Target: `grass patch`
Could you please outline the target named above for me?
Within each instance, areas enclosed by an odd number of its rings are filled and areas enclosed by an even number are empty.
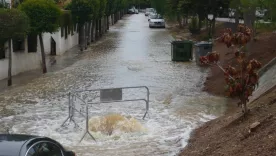
[[[276,30],[276,22],[268,23],[264,23],[256,22],[255,25],[256,33],[260,34],[258,33],[272,32]]]

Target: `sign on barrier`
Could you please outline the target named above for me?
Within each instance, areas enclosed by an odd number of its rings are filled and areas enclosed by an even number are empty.
[[[68,95],[68,102],[69,114],[65,121],[63,122],[61,126],[64,126],[69,119],[69,123],[72,122],[76,125],[79,126],[74,119],[75,113],[77,113],[85,119],[86,125],[85,132],[80,141],[81,142],[87,133],[88,134],[89,134],[92,139],[96,141],[92,134],[89,131],[88,123],[89,121],[89,107],[91,104],[91,107],[96,109],[98,109],[92,105],[104,103],[125,102],[136,101],[144,101],[146,105],[146,112],[144,113],[143,120],[144,120],[149,110],[149,94],[150,96],[149,88],[145,86],[135,86],[137,87],[132,87],[112,88],[103,89],[85,90],[70,92]],[[147,92],[146,98],[136,99],[128,99],[124,100],[123,97],[123,89],[138,89],[140,88],[145,88]],[[98,102],[91,102],[91,99],[87,98],[87,93],[91,93],[92,92],[99,92],[100,94],[100,101]],[[77,99],[79,101],[79,105],[76,104]]]
[[[100,98],[101,102],[115,101],[122,100],[122,88],[117,88],[119,89],[101,89],[100,92]]]

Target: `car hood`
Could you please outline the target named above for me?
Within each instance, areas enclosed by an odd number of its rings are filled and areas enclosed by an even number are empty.
[[[164,19],[150,19],[150,22],[164,22]]]

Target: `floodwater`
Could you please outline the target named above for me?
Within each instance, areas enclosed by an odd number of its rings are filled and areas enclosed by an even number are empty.
[[[10,133],[18,133],[40,135],[50,137],[60,142],[68,148],[76,151],[78,156],[102,156],[117,155],[121,156],[138,155],[149,155],[153,156],[168,155],[174,155],[187,144],[191,131],[196,127],[201,124],[223,114],[226,108],[224,98],[215,97],[201,91],[208,69],[196,66],[195,62],[176,63],[171,61],[171,49],[170,42],[172,38],[167,29],[149,29],[147,19],[143,14],[126,16],[115,25],[110,27],[109,33],[105,34],[103,38],[90,46],[88,50],[80,54],[77,50],[68,52],[71,57],[69,60],[63,59],[57,59],[56,64],[49,73],[33,80],[27,84],[12,88],[1,93],[0,98],[0,131],[5,132],[8,128]],[[71,122],[66,122],[65,127],[60,126],[68,115],[68,93],[78,90],[117,87],[128,87],[130,86],[147,86],[150,91],[149,115],[143,120],[146,104],[142,101],[113,103],[96,105],[89,108],[89,118],[101,118],[113,113],[119,114],[137,121],[135,126],[142,127],[144,131],[135,131],[127,132],[116,129],[114,133],[107,135],[99,131],[90,133],[96,138],[96,142],[87,135],[82,142],[78,143],[85,132],[85,119],[76,112],[74,118],[78,126]],[[138,99],[146,97],[146,89],[123,89],[123,99]],[[95,102],[99,101],[97,92],[79,94],[83,99]],[[79,110],[84,110],[79,99],[74,102]]]

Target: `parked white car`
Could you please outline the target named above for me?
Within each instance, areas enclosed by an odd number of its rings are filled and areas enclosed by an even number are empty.
[[[132,7],[132,8],[128,10],[128,14],[138,14],[139,13],[138,9],[137,9],[134,7]]]
[[[255,14],[257,18],[263,18],[264,17],[266,12],[267,12],[267,9],[262,9],[258,8],[257,7],[256,12]]]
[[[148,22],[151,18],[155,18],[153,17],[157,16],[157,14],[153,12],[149,13],[148,18]]]
[[[267,9],[263,9],[257,8],[255,14],[257,18],[263,18],[264,17],[266,12],[267,12]],[[230,18],[234,18],[236,10],[237,9],[229,9],[229,16]]]
[[[150,19],[149,20],[149,28],[165,28],[166,26],[165,25],[165,21],[161,15],[157,14],[158,15],[152,15]]]
[[[155,11],[155,9],[153,8],[146,8],[145,16],[147,16],[151,13],[154,13]]]
[[[233,9],[229,9],[229,16],[230,18],[234,18],[235,14],[235,11],[237,10]]]

